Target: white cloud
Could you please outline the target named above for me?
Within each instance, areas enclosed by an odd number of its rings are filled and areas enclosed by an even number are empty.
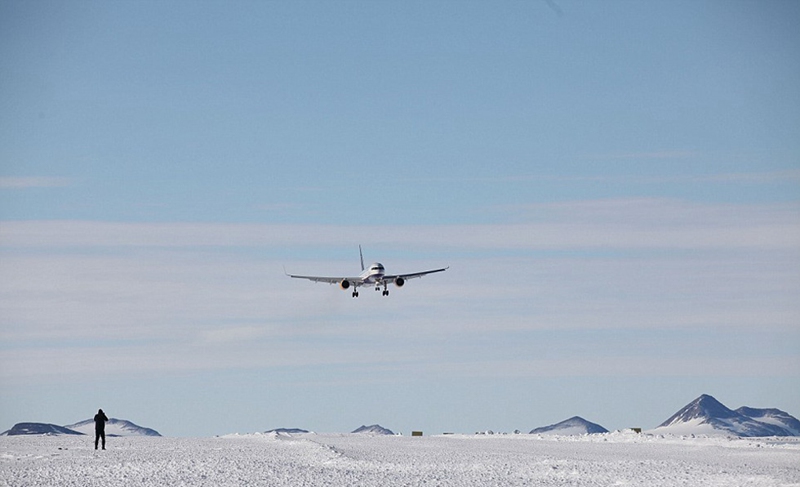
[[[633,353],[620,356],[604,357],[590,354],[566,354],[560,358],[505,360],[484,360],[480,359],[462,362],[455,362],[431,366],[427,364],[422,367],[411,365],[406,367],[429,373],[438,373],[448,377],[486,378],[563,377],[603,377],[607,376],[624,377],[691,377],[695,376],[742,377],[784,376],[798,377],[800,369],[800,356],[764,357],[718,357],[700,356],[694,357],[645,356]]]
[[[112,372],[274,367],[338,363],[381,364],[406,370],[411,360],[445,371],[466,361],[450,345],[455,338],[477,346],[487,336],[500,338],[544,330],[670,330],[691,329],[740,330],[755,328],[764,332],[795,330],[800,312],[800,245],[796,207],[789,205],[737,207],[702,205],[660,200],[616,200],[526,207],[516,210],[531,215],[528,223],[437,227],[355,227],[283,225],[171,224],[41,221],[0,222],[0,336],[6,348],[0,355],[0,368],[12,375],[82,374],[87,371],[83,356],[103,361]],[[448,272],[413,281],[384,298],[366,288],[358,300],[332,286],[288,279],[282,273],[284,263],[306,272],[335,273],[357,270],[357,253],[350,262],[309,261],[287,262],[275,259],[274,250],[290,256],[298,246],[347,246],[361,235],[378,235],[373,252],[379,259],[381,247],[418,258],[385,263],[400,272],[450,264]],[[529,360],[517,365],[507,342],[492,346],[492,354],[511,353],[507,362],[467,351],[468,369],[550,374],[553,367],[575,374],[593,370],[580,355],[568,355],[554,362]],[[605,363],[596,373],[609,373],[637,362],[623,357]],[[645,371],[672,364],[665,358],[650,365],[642,356]]]
[[[708,205],[670,200],[648,199],[607,200],[509,207],[502,209],[521,222],[505,224],[422,226],[366,226],[187,223],[129,223],[78,221],[9,221],[0,223],[0,245],[18,247],[188,247],[339,246],[344,242],[351,245],[368,235],[371,245],[423,248],[512,249],[737,249],[745,248],[778,249],[800,249],[800,209],[797,204],[748,205]]]
[[[586,157],[593,159],[614,160],[624,159],[645,160],[658,160],[665,159],[669,160],[694,158],[702,154],[698,152],[687,150],[660,150],[662,151],[638,152],[625,152],[605,154],[591,155]]]
[[[705,181],[718,182],[762,183],[789,182],[797,183],[800,182],[800,170],[786,170],[782,171],[755,173],[732,173],[709,176]]]

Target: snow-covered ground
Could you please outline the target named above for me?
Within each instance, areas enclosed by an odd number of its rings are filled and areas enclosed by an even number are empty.
[[[557,485],[726,486],[800,486],[800,438],[669,437],[617,432],[585,436],[500,435],[411,437],[344,434],[309,434],[292,436],[276,434],[233,435],[209,438],[126,437],[109,439],[107,451],[94,451],[92,438],[69,436],[28,436],[0,437],[0,486],[161,486],[165,485],[206,486],[260,485],[271,486],[348,486],[437,485],[441,486],[520,485],[553,486]]]

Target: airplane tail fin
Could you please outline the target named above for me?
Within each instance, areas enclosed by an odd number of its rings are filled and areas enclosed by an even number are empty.
[[[361,247],[361,245],[359,245],[359,250],[361,262],[361,267],[362,273],[365,269],[363,255]]]

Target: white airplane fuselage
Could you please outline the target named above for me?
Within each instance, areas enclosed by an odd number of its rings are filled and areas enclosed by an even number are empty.
[[[385,275],[385,269],[383,265],[377,262],[370,265],[360,276],[365,284],[377,284],[381,283]]]

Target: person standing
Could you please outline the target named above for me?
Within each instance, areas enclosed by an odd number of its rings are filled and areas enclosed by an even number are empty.
[[[97,414],[94,416],[95,426],[95,449],[98,449],[98,444],[100,439],[102,438],[102,449],[105,450],[106,441],[105,432],[105,423],[109,420],[105,414],[102,409],[99,409]]]

